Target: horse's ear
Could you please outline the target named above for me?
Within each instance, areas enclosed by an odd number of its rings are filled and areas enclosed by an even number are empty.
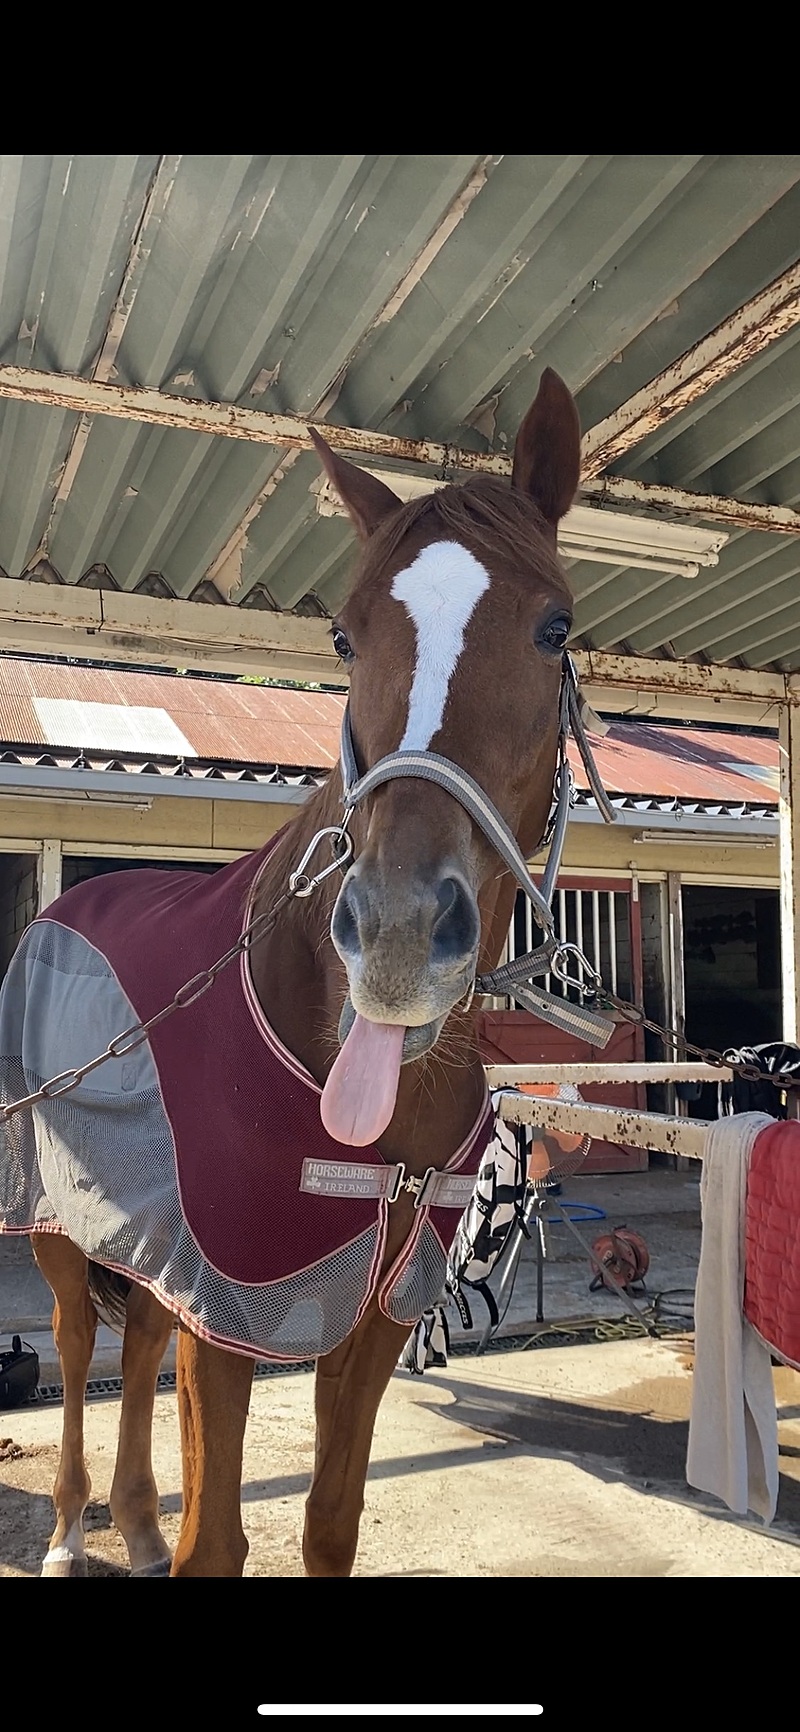
[[[324,469],[347,511],[361,539],[366,540],[386,517],[400,508],[402,503],[392,490],[370,471],[359,467],[336,454],[314,426],[309,426],[309,433]]]
[[[580,423],[574,398],[563,380],[548,367],[542,375],[537,395],[519,430],[515,444],[512,478],[512,487],[529,494],[555,533],[558,524],[573,503],[580,476]]]

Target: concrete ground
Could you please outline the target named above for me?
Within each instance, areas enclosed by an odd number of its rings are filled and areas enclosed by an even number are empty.
[[[518,1345],[535,1335],[535,1260],[528,1246],[505,1327],[516,1345],[478,1357],[458,1343],[447,1370],[394,1376],[379,1414],[356,1572],[360,1576],[800,1576],[800,1375],[777,1370],[782,1472],[778,1515],[771,1529],[735,1517],[686,1486],[684,1469],[691,1386],[691,1337],[592,1340],[578,1325],[544,1351]],[[299,1371],[254,1382],[243,1475],[243,1512],[250,1545],[246,1576],[299,1576],[302,1511],[313,1459],[312,1377]],[[611,1225],[624,1221],[644,1234],[651,1251],[650,1293],[675,1291],[678,1308],[694,1282],[699,1247],[698,1178],[659,1169],[646,1175],[570,1180],[568,1198],[603,1208]],[[0,1576],[37,1576],[52,1522],[49,1492],[55,1472],[61,1411],[55,1400],[0,1415]],[[125,1553],[107,1510],[119,1412],[117,1398],[89,1402],[86,1447],[95,1492],[87,1516],[90,1575],[125,1575]],[[23,1243],[0,1240],[0,1345],[15,1326],[37,1342],[45,1383],[58,1377],[46,1320],[49,1302]],[[544,1305],[547,1319],[620,1318],[611,1295],[589,1295],[587,1262],[562,1225],[550,1229]],[[180,1519],[180,1466],[174,1394],[167,1389],[156,1398],[154,1451],[165,1535],[174,1543]],[[92,1372],[112,1376],[119,1365],[117,1338],[104,1331]],[[590,1240],[605,1224],[590,1222],[585,1229]]]
[[[800,1576],[800,1377],[779,1372],[782,1404],[782,1488],[778,1516],[771,1530],[736,1518],[686,1486],[684,1469],[691,1377],[681,1343],[637,1340],[454,1359],[446,1372],[394,1376],[378,1416],[356,1576],[489,1576],[588,1577]],[[313,1459],[312,1378],[297,1372],[254,1383],[243,1475],[243,1518],[250,1545],[247,1577],[299,1576],[303,1506]],[[59,1411],[44,1405],[3,1417],[3,1429],[15,1439],[14,1451],[1,1447],[0,1576],[36,1577],[52,1523],[49,1491],[56,1465]],[[114,1457],[119,1403],[113,1400],[88,1405],[87,1454],[94,1490],[87,1521],[90,1575],[125,1575],[125,1550],[110,1521],[107,1503]],[[180,1469],[174,1396],[158,1396],[153,1439],[164,1532],[173,1545],[180,1525]]]

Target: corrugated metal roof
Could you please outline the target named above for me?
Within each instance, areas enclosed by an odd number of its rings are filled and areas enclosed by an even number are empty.
[[[344,699],[338,695],[175,676],[110,671],[0,658],[0,740],[7,746],[17,744],[120,754],[123,758],[143,754],[157,758],[175,757],[175,746],[167,744],[170,724],[187,743],[188,755],[207,760],[329,769],[337,760]],[[120,718],[125,709],[162,718],[163,750],[154,745],[155,729],[137,742],[134,726],[121,741]]]
[[[545,364],[556,365],[576,392],[585,428],[603,418],[798,257],[800,155],[414,155],[0,156],[0,361],[298,414],[488,450],[507,450]],[[4,401],[0,402],[0,567],[15,578],[45,564],[50,579],[254,606],[331,612],[345,589],[352,542],[346,524],[315,512],[316,461],[301,453]],[[579,644],[800,669],[800,545],[796,539],[750,532],[733,534],[717,566],[693,580],[581,561],[573,567]],[[795,329],[618,463],[618,473],[770,504],[800,500],[800,336]]]
[[[693,728],[679,728],[622,722],[614,724],[604,738],[592,741],[592,748],[604,788],[612,795],[618,793],[662,797],[671,796],[683,802],[698,800],[706,804],[730,805],[739,802],[778,805],[779,757],[777,739]],[[570,740],[569,755],[578,787],[589,786],[576,745]]]
[[[251,766],[272,780],[291,770],[309,774],[328,770],[336,760],[344,699],[337,694],[239,684],[232,682],[73,667],[0,657],[0,759],[30,764],[186,774],[243,774],[224,766]],[[775,808],[778,797],[778,743],[772,736],[617,721],[592,745],[604,787],[622,802],[695,803],[722,811],[740,807]],[[118,751],[119,717],[126,707],[138,717],[147,711],[175,726],[192,747],[187,756],[132,747]],[[571,740],[568,752],[580,798],[586,799],[588,784],[579,751]],[[68,739],[53,723],[67,718],[75,730]],[[92,739],[78,731],[88,715]],[[103,716],[108,718],[108,737],[103,737]]]

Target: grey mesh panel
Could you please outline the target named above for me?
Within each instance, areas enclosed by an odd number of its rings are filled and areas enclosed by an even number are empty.
[[[104,958],[73,932],[53,922],[43,921],[28,928],[22,961],[25,968],[23,1036],[21,1050],[25,1072],[45,1078],[90,1061],[116,1035],[139,1020]],[[109,1110],[128,1111],[131,1097],[158,1091],[158,1077],[147,1042],[125,1058],[109,1060],[74,1091],[70,1100],[91,1112],[107,1101]]]
[[[174,1149],[148,1044],[127,1058],[108,1062],[71,1093],[10,1118],[0,1130],[0,1220],[9,1231],[56,1223],[90,1257],[116,1265],[151,1284],[206,1335],[247,1348],[256,1356],[302,1360],[327,1354],[350,1334],[371,1288],[380,1232],[376,1226],[311,1269],[279,1282],[247,1286],[220,1275],[206,1260],[183,1219],[176,1183]],[[5,1102],[34,1091],[56,1073],[86,1061],[137,1018],[108,965],[82,938],[51,921],[31,926],[16,952],[0,997],[0,1100]]]
[[[413,1254],[409,1262],[396,1279],[391,1276],[380,1290],[380,1305],[383,1312],[395,1322],[411,1327],[416,1324],[424,1312],[439,1300],[444,1284],[446,1272],[446,1261],[440,1241],[430,1222],[425,1220]]]

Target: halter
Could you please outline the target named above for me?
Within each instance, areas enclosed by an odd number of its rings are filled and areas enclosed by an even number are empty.
[[[347,705],[343,718],[340,751],[344,816],[341,827],[316,836],[289,884],[296,893],[305,894],[338,866],[349,864],[354,848],[346,827],[355,808],[379,787],[395,779],[412,778],[431,782],[451,794],[487,837],[529,901],[545,940],[542,945],[489,973],[477,976],[471,991],[484,995],[505,994],[512,986],[514,999],[558,1028],[603,1047],[608,1043],[614,1024],[584,1003],[577,1005],[533,985],[532,980],[551,971],[564,982],[590,993],[601,980],[577,947],[556,938],[552,902],[562,858],[569,813],[574,800],[574,784],[567,756],[567,740],[570,730],[578,746],[590,786],[605,821],[614,822],[617,816],[604,790],[586,735],[586,723],[595,719],[581,695],[573,659],[564,652],[559,703],[559,735],[552,804],[544,841],[550,848],[540,888],[532,878],[515,837],[489,797],[466,771],[450,760],[428,750],[403,750],[389,753],[359,778]],[[336,860],[333,865],[304,884],[305,868],[321,837],[331,833]],[[569,973],[570,956],[579,961],[584,979],[575,979]]]

